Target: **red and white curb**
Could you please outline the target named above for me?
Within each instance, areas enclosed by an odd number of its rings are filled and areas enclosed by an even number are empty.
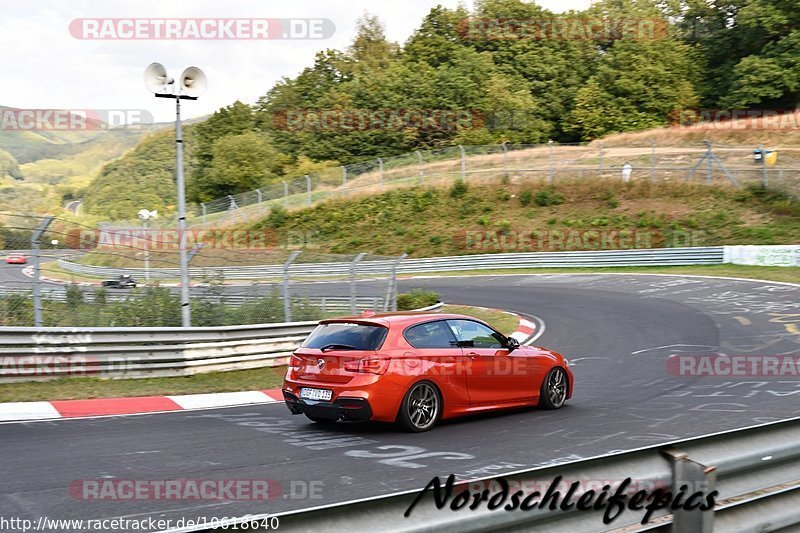
[[[203,409],[261,404],[268,404],[282,402],[283,398],[280,388],[270,390],[165,396],[155,396],[74,400],[0,403],[0,422],[46,420],[72,418],[123,415]]]

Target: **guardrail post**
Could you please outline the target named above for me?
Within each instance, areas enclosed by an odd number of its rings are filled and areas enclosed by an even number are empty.
[[[401,261],[409,255],[405,253],[392,263],[390,277],[385,300],[384,303],[384,311],[397,311],[397,270]]]
[[[361,261],[366,254],[362,252],[356,256],[354,260],[350,263],[349,267],[350,287],[350,311],[352,315],[355,315],[357,311],[356,304],[357,291],[356,290],[356,272],[358,263]]]
[[[423,160],[423,157],[421,151],[416,151],[416,154],[418,158],[418,172],[420,184],[424,179]]]
[[[311,190],[312,186],[311,182],[311,178],[309,175],[305,175],[306,185],[306,203],[307,205],[311,205],[312,201],[312,192]]]
[[[378,157],[377,162],[378,160],[379,170],[379,182],[381,187],[383,187],[384,183],[384,168],[383,159]]]
[[[460,154],[461,172],[461,180],[464,181],[466,176],[466,159],[465,150],[463,146],[459,145]]]
[[[286,181],[282,181],[284,192],[284,207],[288,208],[289,200],[289,191],[288,184]]]
[[[650,179],[651,183],[656,181],[656,171],[657,159],[656,148],[657,144],[654,139],[651,143],[651,166]]]
[[[40,279],[40,259],[39,255],[40,245],[40,240],[42,235],[53,219],[53,217],[45,217],[34,231],[31,238],[31,246],[33,253],[34,279],[33,296],[34,318],[34,326],[38,328],[42,327],[43,323],[43,313],[40,289],[41,284]]]
[[[289,268],[301,252],[299,251],[294,251],[283,265],[282,276],[282,293],[284,312],[284,318],[285,322],[291,322],[292,318],[291,315],[291,303],[289,285],[290,281]]]
[[[678,494],[682,485],[687,485],[689,494],[698,491],[707,494],[716,489],[716,467],[703,465],[690,459],[686,453],[676,449],[667,449],[662,452],[672,463],[672,488],[673,494]],[[681,507],[673,511],[672,533],[713,533],[714,512],[705,512],[695,509],[690,511]]]
[[[206,205],[205,203],[201,203],[202,217],[202,221],[205,225],[206,221],[206,216],[207,210]]]
[[[504,158],[503,161],[504,171],[504,175],[506,180],[510,179],[508,165],[508,151],[507,144],[503,142],[502,146]]]

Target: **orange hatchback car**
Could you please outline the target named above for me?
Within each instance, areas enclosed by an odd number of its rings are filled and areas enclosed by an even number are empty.
[[[566,359],[558,353],[539,347],[521,346],[516,339],[503,335],[484,322],[468,316],[436,313],[406,313],[374,314],[366,313],[362,316],[323,320],[292,355],[282,389],[285,401],[292,414],[303,414],[316,423],[331,423],[340,420],[371,420],[397,423],[407,430],[417,432],[429,430],[440,419],[499,409],[537,405],[546,409],[558,409],[572,396],[573,376]]]

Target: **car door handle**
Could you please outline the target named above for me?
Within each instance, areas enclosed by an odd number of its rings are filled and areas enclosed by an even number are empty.
[[[468,357],[473,359],[481,357],[481,355],[475,352],[471,352],[467,354]]]

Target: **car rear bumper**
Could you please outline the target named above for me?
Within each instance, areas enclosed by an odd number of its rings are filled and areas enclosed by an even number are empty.
[[[305,414],[316,417],[336,420],[340,419],[354,421],[365,420],[369,420],[373,417],[372,409],[368,401],[362,398],[339,398],[333,402],[317,400],[301,399],[293,393],[284,389],[283,392],[284,399],[287,406],[292,414]]]

